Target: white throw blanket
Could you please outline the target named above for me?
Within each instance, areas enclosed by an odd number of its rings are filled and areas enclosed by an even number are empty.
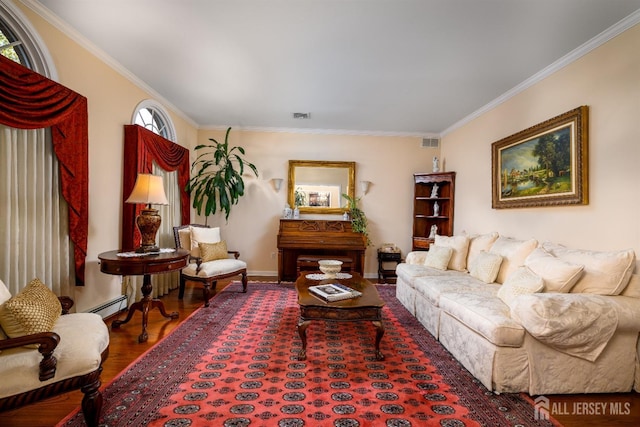
[[[618,314],[607,298],[596,295],[574,294],[539,293],[519,296],[511,306],[511,317],[522,325],[534,338],[558,351],[593,362],[598,358],[615,332],[618,324]]]

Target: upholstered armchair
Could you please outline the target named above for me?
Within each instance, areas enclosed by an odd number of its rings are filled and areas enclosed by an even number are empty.
[[[240,274],[244,293],[247,289],[247,276],[246,263],[239,259],[241,253],[227,250],[226,242],[221,239],[219,227],[211,228],[204,225],[192,224],[174,227],[174,236],[176,247],[191,250],[189,265],[181,270],[180,276],[179,299],[183,299],[186,280],[199,282],[203,284],[204,306],[209,307],[210,289],[214,291],[218,280],[239,275]]]
[[[101,317],[92,313],[68,313],[74,301],[67,297],[56,297],[40,280],[35,279],[22,291],[13,298],[4,283],[0,282],[0,411],[6,411],[79,388],[84,393],[81,406],[87,426],[98,426],[102,405],[102,396],[99,389],[102,364],[109,354],[109,331]]]

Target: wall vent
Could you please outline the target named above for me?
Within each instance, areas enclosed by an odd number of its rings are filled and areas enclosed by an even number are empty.
[[[423,148],[438,148],[440,143],[440,138],[423,138],[421,146]]]

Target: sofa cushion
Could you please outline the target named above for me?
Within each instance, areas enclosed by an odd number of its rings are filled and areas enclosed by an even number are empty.
[[[416,293],[421,296],[434,306],[438,307],[441,295],[453,293],[470,294],[486,294],[494,296],[496,295],[500,285],[494,284],[487,284],[465,273],[465,274],[424,277],[417,278],[415,282]]]
[[[524,341],[525,330],[522,326],[511,318],[509,307],[500,300],[497,296],[486,293],[477,294],[457,293],[446,293],[440,296],[440,309],[445,312],[485,338],[494,345],[509,347],[520,347]]]
[[[0,306],[0,324],[7,335],[12,338],[43,332],[47,332],[51,331],[56,321],[61,315],[62,307],[57,296],[37,278],[31,281],[23,290]]]
[[[503,260],[501,256],[490,252],[483,251],[474,259],[474,263],[470,266],[470,275],[475,278],[480,280],[485,283],[493,283],[495,280],[499,272],[501,264]]]
[[[525,240],[518,240],[511,238],[500,236],[494,243],[489,251],[489,252],[501,255],[503,259],[496,281],[499,283],[503,283],[509,275],[519,267],[524,265],[524,261],[531,252],[535,249],[538,244],[537,240],[533,239]]]
[[[429,250],[425,258],[424,263],[425,266],[437,269],[438,270],[446,270],[453,253],[453,249],[449,247],[431,245]]]
[[[492,232],[486,234],[471,236],[469,238],[468,254],[466,262],[467,268],[473,263],[481,251],[488,251],[500,235],[496,232]]]
[[[396,266],[396,272],[398,280],[408,284],[411,288],[415,287],[415,281],[421,277],[431,277],[436,276],[440,277],[447,276],[468,276],[467,272],[460,272],[453,270],[438,270],[424,265],[420,265],[404,263],[401,263]]]
[[[524,265],[530,269],[544,280],[544,292],[569,292],[582,275],[584,269],[583,265],[571,263],[558,258],[548,252],[543,247],[537,247],[525,260]]]
[[[530,270],[527,266],[520,267],[511,274],[500,288],[497,295],[503,302],[509,306],[511,306],[514,299],[521,295],[539,292],[544,289],[544,283],[543,279]]]
[[[461,235],[455,236],[445,236],[435,235],[434,245],[438,247],[450,247],[453,252],[448,264],[447,268],[452,270],[463,271],[465,270],[469,244],[469,240],[468,236]]]
[[[632,249],[616,251],[597,251],[572,249],[556,244],[546,242],[542,245],[548,252],[561,259],[571,263],[584,265],[584,272],[575,285],[571,290],[572,293],[590,293],[602,295],[619,295],[628,284],[634,269],[636,257]]]
[[[625,288],[620,295],[626,296],[634,298],[640,298],[640,275],[636,274],[632,274],[628,284]]]
[[[202,262],[206,262],[220,259],[224,259],[228,258],[227,246],[225,241],[224,240],[214,243],[206,243],[200,242],[199,246]]]

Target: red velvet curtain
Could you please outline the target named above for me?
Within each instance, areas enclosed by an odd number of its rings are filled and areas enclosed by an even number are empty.
[[[35,129],[51,127],[53,146],[59,162],[62,194],[69,206],[69,228],[70,238],[74,245],[74,253],[76,285],[84,285],[88,227],[88,121],[87,98],[19,64],[0,55],[0,123],[11,127],[23,129]]]
[[[152,164],[154,160],[158,166],[167,171],[177,170],[180,189],[181,219],[181,224],[188,224],[190,220],[190,198],[185,189],[189,179],[189,150],[150,131],[138,125],[124,125],[124,156],[122,226],[122,250],[132,250],[139,246],[140,235],[135,224],[135,218],[141,211],[144,205],[124,203],[133,189],[138,173],[152,173]]]

